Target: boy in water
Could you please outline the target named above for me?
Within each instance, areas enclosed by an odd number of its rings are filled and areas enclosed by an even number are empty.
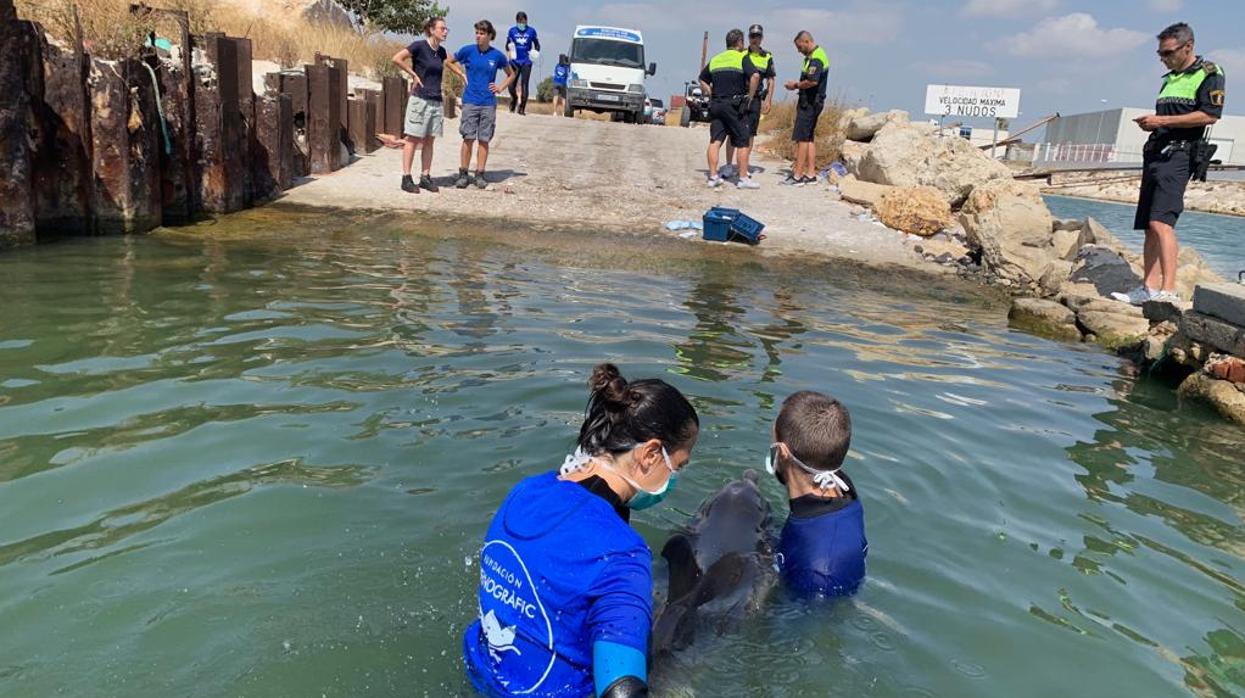
[[[773,427],[773,440],[766,461],[767,470],[786,486],[789,495],[790,515],[781,532],[776,561],[784,582],[790,591],[799,596],[845,596],[855,593],[864,579],[868,544],[865,536],[863,511],[856,487],[841,468],[850,445],[851,422],[848,410],[834,398],[812,391],[800,391],[789,396],[783,403]]]

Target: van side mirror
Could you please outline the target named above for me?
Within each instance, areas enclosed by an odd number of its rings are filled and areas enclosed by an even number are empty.
[[[647,71],[647,75],[652,76],[656,74],[657,67],[655,62],[650,63]]]

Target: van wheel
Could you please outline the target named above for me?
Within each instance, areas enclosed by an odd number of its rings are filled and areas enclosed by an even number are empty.
[[[574,110],[570,102],[569,98],[564,100],[564,117],[574,118]]]

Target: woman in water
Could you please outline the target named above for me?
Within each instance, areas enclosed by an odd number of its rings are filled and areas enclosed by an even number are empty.
[[[657,505],[672,489],[695,444],[700,426],[695,409],[679,391],[658,378],[627,382],[612,363],[596,366],[589,383],[590,395],[575,454],[568,456],[559,470],[527,478],[514,487],[493,518],[480,553],[479,619],[468,627],[463,641],[467,673],[476,689],[490,696],[596,696],[623,698],[647,695],[646,655],[652,616],[652,555],[644,541],[629,525],[630,512]]]

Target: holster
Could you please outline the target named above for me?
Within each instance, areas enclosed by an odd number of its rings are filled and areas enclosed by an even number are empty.
[[[1192,144],[1190,156],[1190,180],[1206,182],[1209,169],[1218,146],[1205,139],[1200,139]]]

